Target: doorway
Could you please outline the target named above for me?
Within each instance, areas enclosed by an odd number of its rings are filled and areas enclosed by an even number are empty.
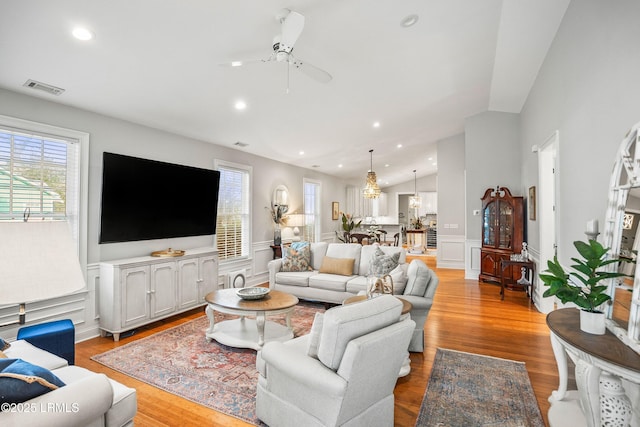
[[[557,159],[558,155],[559,133],[557,129],[538,150],[538,165],[539,189],[538,194],[539,212],[539,228],[540,258],[538,268],[539,272],[544,270],[548,260],[553,260],[556,254],[557,243],[556,236],[556,204],[558,165]],[[536,289],[534,301],[537,301],[539,310],[544,313],[550,313],[554,308],[554,297],[543,298],[544,288],[542,282],[538,281],[539,285]]]

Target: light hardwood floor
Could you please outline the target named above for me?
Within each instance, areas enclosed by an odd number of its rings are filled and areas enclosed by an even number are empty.
[[[437,269],[434,257],[422,257],[436,272],[441,280],[425,328],[426,348],[423,354],[411,353],[411,373],[398,381],[395,391],[395,427],[414,426],[424,394],[436,349],[439,347],[521,361],[525,364],[546,424],[549,405],[547,399],[552,391],[558,387],[558,376],[544,315],[537,311],[523,292],[506,291],[504,302],[500,300],[499,287],[491,284],[479,283],[475,280],[464,280],[464,270]],[[170,394],[121,374],[90,360],[92,356],[202,315],[203,308],[138,329],[135,334],[116,343],[110,338],[96,338],[76,344],[76,364],[98,372],[103,372],[114,379],[138,390],[138,412],[135,419],[136,427],[155,426],[248,426],[249,424]]]

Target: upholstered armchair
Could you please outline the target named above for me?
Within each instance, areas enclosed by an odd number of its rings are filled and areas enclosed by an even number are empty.
[[[376,298],[357,303],[334,307],[321,314],[316,315],[310,334],[285,342],[268,342],[259,353],[256,362],[259,373],[256,402],[257,417],[271,427],[366,425],[394,426],[394,389],[402,363],[408,356],[407,348],[416,324],[410,319],[400,320],[402,304],[395,296],[384,295]]]
[[[397,295],[412,304],[412,309],[410,313],[411,319],[415,321],[416,327],[409,346],[409,352],[424,352],[424,327],[431,307],[433,303],[434,296],[439,280],[435,273],[422,261],[415,259],[410,262],[407,271],[408,280],[403,295]]]

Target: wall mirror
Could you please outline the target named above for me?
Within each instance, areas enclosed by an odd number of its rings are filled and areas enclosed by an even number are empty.
[[[272,196],[272,208],[277,209],[283,214],[287,213],[289,204],[289,193],[288,188],[284,185],[278,185],[274,190]]]
[[[623,262],[618,265],[612,264],[608,267],[612,270],[617,269],[627,275],[609,281],[609,288],[608,292],[612,299],[607,307],[607,328],[626,344],[640,353],[640,272],[635,261],[640,244],[638,221],[640,221],[640,151],[638,144],[640,123],[637,123],[628,133],[619,147],[611,176],[603,244],[610,249],[610,257],[625,258],[631,262]]]

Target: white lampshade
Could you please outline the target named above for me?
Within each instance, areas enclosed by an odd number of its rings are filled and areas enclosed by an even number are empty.
[[[0,305],[20,304],[57,297],[83,289],[85,284],[76,249],[67,223],[63,221],[35,221],[31,222],[0,222]]]
[[[303,214],[290,214],[292,215],[288,215],[287,223],[287,227],[292,227],[293,229],[294,236],[298,237],[300,232],[299,228],[297,227],[301,227],[304,226],[305,215]]]

